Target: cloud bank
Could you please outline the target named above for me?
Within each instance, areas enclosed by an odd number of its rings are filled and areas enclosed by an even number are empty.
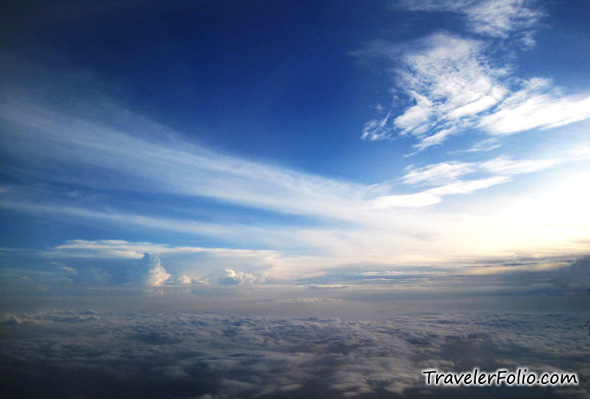
[[[7,380],[0,387],[3,397],[60,397],[115,398],[148,396],[154,398],[277,398],[313,397],[400,398],[447,397],[450,389],[457,395],[514,398],[526,396],[553,398],[588,398],[590,370],[585,359],[590,343],[585,330],[579,327],[582,314],[515,314],[498,312],[478,314],[451,313],[396,316],[384,321],[346,321],[316,318],[280,319],[246,316],[205,315],[189,312],[177,312],[164,314],[106,313],[91,311],[51,311],[1,315],[0,320],[4,334],[0,354],[0,370]],[[470,370],[475,367],[491,371],[501,367],[512,369],[524,365],[530,370],[577,372],[581,383],[578,387],[547,388],[439,388],[425,386],[421,370],[427,368],[454,371]]]

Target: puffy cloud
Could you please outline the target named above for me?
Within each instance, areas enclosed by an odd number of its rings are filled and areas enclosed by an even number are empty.
[[[226,268],[222,277],[219,277],[218,282],[221,285],[236,285],[251,284],[257,282],[258,279],[256,275],[252,273],[247,273],[236,271],[230,268]]]
[[[128,269],[128,276],[131,282],[150,287],[155,287],[162,286],[171,276],[162,265],[159,256],[146,252],[141,260],[139,261],[137,266]]]
[[[147,263],[149,268],[147,274],[145,281],[146,285],[151,286],[160,286],[167,280],[172,276],[167,273],[165,268],[161,264],[159,257],[151,254],[147,252],[142,260],[142,263]]]
[[[181,284],[188,285],[192,284],[192,282],[193,280],[189,277],[185,275],[182,275],[178,280],[179,283]]]

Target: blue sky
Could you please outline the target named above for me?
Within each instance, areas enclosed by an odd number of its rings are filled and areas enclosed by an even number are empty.
[[[165,3],[160,1],[21,3],[4,5],[0,54],[2,61],[0,212],[3,221],[0,233],[2,286],[28,290],[98,286],[189,286],[201,287],[317,283],[359,284],[360,275],[389,283],[394,273],[406,275],[414,288],[425,288],[413,273],[480,276],[494,274],[511,276],[564,269],[589,250],[590,108],[590,6],[587,1],[461,0],[443,2],[402,0],[386,2],[213,1]]]

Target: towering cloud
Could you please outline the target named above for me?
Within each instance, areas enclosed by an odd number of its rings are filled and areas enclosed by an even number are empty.
[[[146,270],[144,269],[147,268],[147,272],[143,278],[143,283],[148,286],[157,287],[155,286],[160,286],[170,278],[171,276],[162,265],[159,257],[148,252],[146,252],[141,260],[142,270]]]

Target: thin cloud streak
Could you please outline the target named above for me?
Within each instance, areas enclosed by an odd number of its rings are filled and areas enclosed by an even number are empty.
[[[16,128],[6,139],[6,146],[22,157],[31,156],[54,163],[65,163],[69,166],[81,163],[114,171],[125,178],[119,188],[142,190],[142,185],[136,179],[150,184],[150,188],[159,192],[208,197],[243,206],[261,208],[278,212],[357,221],[363,217],[350,212],[350,204],[360,205],[362,196],[370,195],[370,187],[332,180],[287,169],[274,165],[251,161],[213,152],[202,147],[185,143],[166,142],[160,139],[163,135],[175,137],[177,133],[148,121],[131,121],[118,129],[91,120],[94,115],[85,118],[30,104],[8,104],[4,102],[0,107],[0,116]],[[81,177],[72,172],[60,178],[87,185],[91,177]],[[117,186],[117,182],[96,180],[93,185]],[[330,203],[330,208],[320,205]]]
[[[383,184],[371,185],[330,179],[263,162],[255,162],[213,151],[198,145],[183,142],[174,131],[114,106],[97,109],[78,104],[71,113],[51,106],[28,101],[22,96],[4,99],[0,106],[0,114],[8,127],[2,131],[5,147],[19,162],[12,168],[21,168],[32,180],[63,188],[73,182],[90,190],[148,192],[191,197],[206,197],[248,208],[260,209],[273,215],[275,223],[262,222],[255,224],[205,222],[192,217],[172,217],[155,202],[148,212],[125,210],[98,200],[94,202],[74,201],[58,193],[35,191],[33,187],[4,186],[0,206],[7,210],[53,217],[67,217],[79,224],[94,223],[132,230],[139,228],[159,232],[172,232],[196,239],[204,236],[216,238],[220,244],[238,248],[259,248],[276,252],[276,265],[273,271],[277,276],[293,276],[339,265],[366,262],[381,262],[414,264],[434,260],[442,262],[461,256],[499,251],[503,254],[517,244],[495,239],[500,228],[487,230],[494,220],[470,214],[465,206],[465,215],[447,214],[441,202],[453,196],[457,203],[466,203],[461,197],[512,181],[514,175],[542,170],[558,162],[539,160],[515,160],[499,157],[477,163],[454,162],[411,169],[398,181],[412,187]],[[285,222],[281,217],[288,214],[308,216],[313,223]],[[449,242],[465,242],[464,253],[458,255]],[[469,237],[492,237],[484,244],[469,241]],[[568,240],[585,235],[577,231],[562,244],[572,250]],[[535,240],[527,240],[528,248],[538,248]],[[503,229],[514,226],[508,221]],[[52,169],[61,170],[54,176]]]
[[[550,159],[530,159],[514,160],[504,156],[501,156],[484,161],[476,162],[447,161],[435,164],[431,164],[420,168],[409,167],[407,172],[403,177],[403,183],[417,185],[428,185],[443,186],[455,181],[463,176],[473,174],[477,172],[482,172],[494,175],[501,175],[508,176],[538,172],[572,160],[571,157],[569,159],[558,157]]]
[[[510,177],[504,176],[498,176],[490,178],[464,181],[456,181],[415,194],[382,196],[375,199],[372,203],[375,209],[384,209],[396,207],[422,207],[437,204],[441,202],[443,197],[447,195],[458,194],[470,194],[476,191],[480,190],[511,181]]]

